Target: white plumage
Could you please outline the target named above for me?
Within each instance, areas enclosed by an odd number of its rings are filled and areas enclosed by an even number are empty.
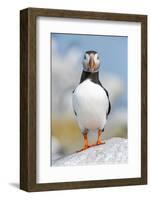
[[[75,90],[73,94],[73,99],[72,97],[73,103],[73,108],[76,113],[76,117],[80,128],[82,133],[83,133],[85,129],[91,130],[100,129],[102,130],[104,128],[106,121],[106,115],[108,110],[108,106],[109,102],[108,103],[108,98],[103,88],[99,85],[93,82],[89,79],[87,79],[80,84],[78,86]]]

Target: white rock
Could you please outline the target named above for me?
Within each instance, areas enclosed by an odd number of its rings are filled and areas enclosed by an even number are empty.
[[[64,157],[60,159],[58,159],[53,162],[53,166],[76,166],[87,165],[106,164],[124,164],[128,162],[128,140],[123,138],[118,138],[114,137],[105,141],[105,144],[92,147],[88,149],[81,152],[75,153]]]

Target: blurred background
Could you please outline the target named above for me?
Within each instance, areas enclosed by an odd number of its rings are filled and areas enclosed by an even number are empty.
[[[79,83],[82,71],[82,62],[85,51],[92,50],[97,51],[101,59],[100,76],[100,80],[103,86],[108,90],[112,108],[104,131],[102,137],[103,140],[113,137],[122,137],[127,138],[127,68],[127,56],[128,38],[123,36],[84,35],[52,33],[51,38],[52,43],[51,48],[52,56],[51,54],[52,62],[51,64],[52,76],[51,86],[52,90],[52,97],[51,128],[51,142],[52,164],[53,166],[53,161],[78,150],[83,146],[83,138],[75,118],[72,106],[72,91],[76,88]],[[90,143],[96,142],[97,134],[96,132],[89,132],[89,139]]]

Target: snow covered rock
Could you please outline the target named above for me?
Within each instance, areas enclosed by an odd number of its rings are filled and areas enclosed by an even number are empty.
[[[114,137],[105,141],[105,144],[92,147],[84,151],[72,154],[56,160],[53,162],[53,166],[78,166],[87,165],[106,164],[124,164],[128,162],[128,140],[123,138],[118,138]]]

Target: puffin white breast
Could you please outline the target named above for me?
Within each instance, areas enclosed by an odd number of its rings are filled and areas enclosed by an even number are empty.
[[[103,129],[105,125],[106,121],[106,115],[108,108],[108,99],[106,94],[104,90],[101,86],[97,84],[92,82],[92,81],[88,79],[79,84],[78,86],[75,90],[73,94],[73,99],[72,97],[73,103],[73,108],[76,113],[77,116],[76,117],[79,125],[81,129],[82,132],[84,129],[93,130],[98,128]]]

